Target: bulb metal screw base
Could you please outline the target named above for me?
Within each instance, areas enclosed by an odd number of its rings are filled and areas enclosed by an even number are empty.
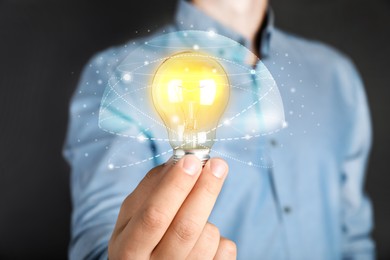
[[[174,152],[173,158],[174,162],[175,162],[179,161],[182,157],[188,154],[190,154],[195,155],[201,162],[203,167],[210,158],[210,154],[209,156],[210,150],[211,149],[191,149],[187,150],[181,149],[175,149]]]

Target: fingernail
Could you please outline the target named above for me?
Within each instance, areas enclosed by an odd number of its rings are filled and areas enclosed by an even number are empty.
[[[200,168],[200,162],[198,158],[192,155],[187,155],[184,157],[183,166],[184,172],[190,175],[193,175],[199,172]]]
[[[221,178],[226,174],[227,170],[227,165],[223,160],[217,159],[212,159],[210,162],[210,167],[212,174],[218,178]]]

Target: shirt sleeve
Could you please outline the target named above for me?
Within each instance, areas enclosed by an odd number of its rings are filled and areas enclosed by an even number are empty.
[[[110,237],[116,222],[117,216],[121,205],[126,196],[132,192],[149,169],[155,166],[156,161],[144,159],[153,158],[156,152],[152,143],[146,140],[142,143],[123,137],[103,131],[98,126],[100,103],[108,80],[114,69],[110,67],[118,61],[114,50],[109,50],[92,58],[83,71],[79,84],[71,101],[69,116],[69,123],[67,137],[64,148],[64,155],[71,167],[71,194],[72,202],[71,241],[69,249],[69,259],[107,259],[107,248]],[[111,170],[109,163],[112,159],[121,162],[117,168]],[[125,167],[129,161],[136,164],[132,167]]]
[[[351,62],[347,62],[346,69],[341,77],[344,82],[350,90],[350,94],[346,97],[350,113],[350,128],[347,132],[347,148],[342,167],[341,185],[342,203],[342,225],[341,229],[343,234],[343,259],[375,259],[374,243],[371,237],[371,233],[373,226],[372,206],[370,201],[364,190],[365,174],[371,143],[371,125],[369,111],[362,81],[359,75]]]

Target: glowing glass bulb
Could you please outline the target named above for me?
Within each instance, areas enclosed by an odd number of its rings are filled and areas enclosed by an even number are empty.
[[[174,151],[174,159],[177,160],[186,154],[195,154],[204,164],[209,158],[210,149],[215,141],[218,122],[227,105],[230,93],[229,82],[227,75],[222,66],[214,59],[207,55],[196,52],[189,51],[176,54],[167,59],[160,65],[155,74],[152,85],[152,97],[155,108],[162,119],[167,129],[170,143]]]

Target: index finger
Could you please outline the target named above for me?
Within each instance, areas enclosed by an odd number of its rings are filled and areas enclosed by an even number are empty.
[[[168,228],[174,217],[195,184],[200,174],[202,167],[198,158],[192,155],[186,155],[171,168],[166,172],[158,184],[137,212],[129,222],[122,233],[127,238],[123,239],[129,243],[127,248],[132,254],[142,258],[148,257],[159,242]]]
[[[149,195],[158,184],[165,172],[172,167],[172,158],[164,164],[158,166],[150,170],[141,181],[130,195],[128,195],[122,203],[116,224],[116,226],[113,234],[120,233],[124,228],[132,217],[139,209]]]

